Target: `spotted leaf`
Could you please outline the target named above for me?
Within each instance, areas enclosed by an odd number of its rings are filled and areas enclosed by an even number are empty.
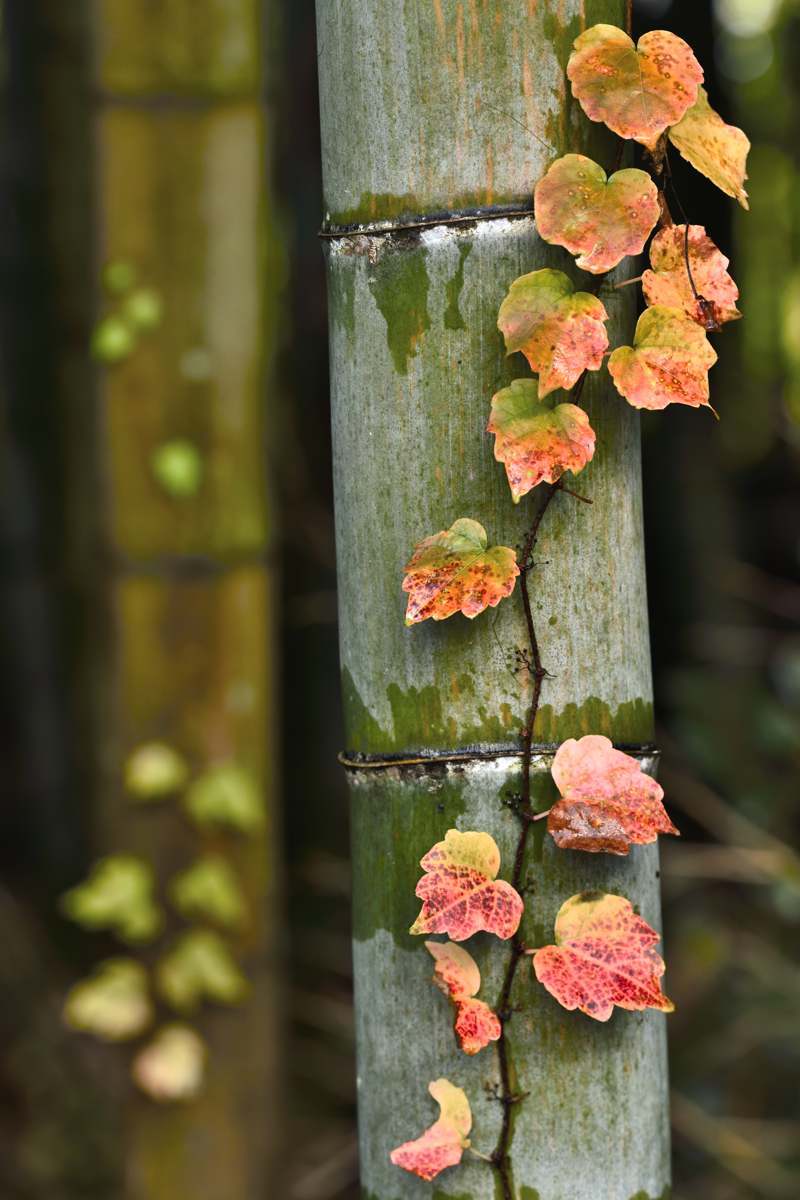
[[[652,149],[665,129],[679,121],[695,102],[704,73],[688,44],[670,32],[655,29],[641,37],[637,46],[621,28],[605,24],[596,24],[576,38],[567,67],[573,93],[590,120],[604,123],[622,138],[635,140]]]
[[[472,956],[462,947],[450,942],[427,941],[425,945],[435,961],[434,981],[455,1006],[454,1028],[462,1050],[469,1055],[473,1055],[501,1036],[501,1026],[498,1017],[486,1003],[475,998],[481,986],[480,971]]]
[[[666,1012],[672,1012],[675,1005],[661,992],[660,979],[664,972],[664,962],[654,948],[660,937],[634,910],[630,902],[623,897],[599,892],[587,892],[573,896],[562,905],[555,922],[555,944],[537,950],[532,960],[536,977],[565,1009],[578,1009],[596,1020],[607,1021],[615,1006],[630,1010],[653,1008]]]
[[[555,162],[536,186],[534,199],[537,230],[544,241],[564,247],[577,258],[577,266],[593,274],[605,273],[613,268],[627,255],[638,255],[660,216],[657,186],[643,170],[628,168],[615,172],[609,179],[601,166],[582,154],[568,154]]]
[[[711,107],[705,89],[700,88],[696,102],[679,123],[669,130],[669,139],[687,161],[725,193],[736,199],[744,209],[750,209],[744,183],[747,178],[746,163],[750,145],[749,139],[740,128],[727,124]]]
[[[504,464],[514,503],[541,482],[555,483],[567,470],[577,474],[594,457],[595,435],[585,411],[571,403],[553,404],[540,402],[535,379],[519,379],[493,396],[487,431],[495,435],[494,457]]]
[[[428,1181],[432,1180],[443,1170],[460,1162],[464,1149],[470,1145],[468,1136],[472,1125],[471,1109],[464,1091],[445,1079],[441,1078],[430,1083],[428,1090],[440,1109],[440,1115],[437,1121],[415,1140],[404,1143],[391,1152],[390,1157],[393,1164]]]
[[[707,339],[705,331],[679,309],[656,306],[646,310],[638,319],[633,347],[620,347],[613,352],[608,361],[608,368],[617,389],[633,407],[660,411],[673,402],[694,407],[707,405],[709,401],[708,371],[718,358]]]
[[[205,1071],[206,1051],[205,1043],[190,1027],[179,1024],[166,1025],[158,1031],[151,1042],[142,1049],[134,1060],[131,1070],[134,1081],[153,1100],[162,1103],[192,1100],[201,1090]]]
[[[688,235],[688,259],[695,288],[699,294],[699,299],[692,288],[686,263],[687,251],[686,225],[674,225],[663,228],[652,241],[650,248],[651,269],[644,272],[642,279],[643,290],[648,305],[681,308],[687,316],[708,330],[718,329],[723,323],[741,317],[736,305],[739,294],[738,288],[726,269],[729,262],[708,236],[702,226],[690,225]]]
[[[463,832],[453,829],[420,860],[425,873],[417,884],[416,895],[424,902],[420,914],[409,931],[413,934],[447,933],[455,942],[465,940],[481,929],[505,939],[511,937],[517,930],[523,909],[523,903],[518,893],[509,883],[496,879],[500,864],[500,854],[494,839],[485,832]]]
[[[585,292],[576,292],[569,277],[559,270],[542,269],[522,276],[514,281],[499,310],[498,327],[504,336],[507,353],[522,352],[533,371],[539,374],[539,395],[542,399],[557,388],[570,389],[585,370],[599,370],[609,342],[604,323],[609,318],[605,308],[597,297]]]
[[[489,547],[486,532],[478,522],[462,517],[446,530],[425,539],[418,544],[405,568],[406,573],[402,586],[409,596],[406,614],[406,626],[431,618],[442,621],[460,611],[469,618],[473,618],[490,606],[495,606],[513,591],[519,571],[514,550],[503,546]]]
[[[578,740],[570,739],[560,746],[553,761],[552,774],[562,798],[551,808],[547,821],[548,830],[559,848],[626,855],[631,844],[645,844],[655,841],[660,833],[678,834],[662,805],[663,790],[656,781],[644,773],[636,759],[614,748],[607,736],[587,735]]]

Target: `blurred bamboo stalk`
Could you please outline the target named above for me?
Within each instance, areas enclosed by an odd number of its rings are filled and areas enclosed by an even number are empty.
[[[89,741],[97,850],[135,852],[150,861],[164,882],[208,848],[227,855],[244,889],[250,917],[234,948],[253,988],[243,1007],[201,1015],[196,1024],[209,1045],[208,1076],[199,1100],[166,1108],[131,1093],[126,1097],[127,1147],[124,1190],[126,1200],[250,1200],[275,1183],[275,1150],[280,1120],[275,953],[277,917],[274,779],[275,588],[273,501],[265,478],[267,398],[273,407],[277,293],[282,281],[271,176],[272,118],[267,106],[265,57],[274,55],[272,6],[253,0],[174,0],[144,5],[136,0],[100,0],[76,6],[45,2],[44,36],[55,42],[62,73],[90,46],[91,78],[73,78],[92,132],[89,168],[92,228],[56,203],[66,157],[54,182],[52,218],[60,248],[62,305],[72,333],[82,271],[100,363],[85,403],[85,342],[68,347],[61,398],[70,415],[75,524],[68,557],[83,598],[86,652],[91,660]],[[123,788],[123,766],[132,749],[154,739],[176,749],[196,775],[217,763],[234,764],[254,785],[267,813],[262,829],[251,835],[199,834],[172,803],[136,808]],[[91,263],[93,289],[86,282],[85,262]],[[79,226],[91,244],[75,240]]]

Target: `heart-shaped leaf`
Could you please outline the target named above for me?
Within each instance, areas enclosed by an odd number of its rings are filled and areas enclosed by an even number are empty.
[[[595,435],[585,411],[570,402],[553,405],[539,401],[536,380],[520,378],[494,396],[487,431],[495,435],[495,458],[504,464],[514,503],[542,481],[555,483],[566,470],[579,473],[594,455]]]
[[[420,860],[425,873],[416,886],[416,896],[424,901],[420,914],[409,931],[413,934],[447,933],[455,942],[465,940],[481,929],[505,939],[511,937],[517,930],[523,909],[523,903],[518,893],[509,883],[496,879],[500,864],[500,854],[494,839],[486,832],[463,832],[453,829]]]
[[[741,317],[736,305],[739,294],[738,288],[726,269],[729,262],[708,236],[702,226],[690,225],[688,235],[688,258],[692,279],[700,298],[696,297],[691,285],[686,261],[687,249],[686,225],[674,225],[663,228],[652,241],[650,248],[651,269],[644,272],[642,279],[643,290],[648,305],[682,308],[685,314],[708,330],[718,329],[723,323]]]
[[[599,370],[609,342],[604,323],[609,318],[605,308],[597,297],[585,292],[575,292],[572,282],[562,271],[542,269],[522,276],[514,281],[499,310],[498,327],[504,336],[507,353],[522,351],[533,371],[539,374],[539,395],[542,399],[555,389],[572,387],[585,370]]]
[[[615,1006],[630,1010],[653,1008],[666,1012],[672,1012],[675,1005],[661,992],[660,979],[664,972],[663,960],[653,948],[661,937],[634,910],[628,899],[607,893],[589,892],[573,896],[562,905],[555,922],[556,944],[539,949],[532,958],[536,977],[565,1009],[578,1009],[598,1021],[608,1021]]]
[[[103,858],[95,863],[87,880],[66,892],[61,899],[61,910],[72,920],[88,929],[110,929],[126,942],[139,943],[149,941],[160,931],[163,921],[163,914],[153,898],[154,874],[148,862],[131,855],[116,855]]]
[[[150,1000],[146,969],[133,959],[117,958],[107,960],[99,965],[92,976],[75,984],[66,997],[63,1013],[65,1023],[72,1028],[111,1042],[123,1041],[138,1036],[153,1020],[153,1008]]]
[[[474,1055],[491,1042],[498,1040],[502,1031],[499,1019],[486,1003],[475,998],[481,984],[480,971],[472,956],[462,947],[450,942],[428,941],[424,944],[435,960],[434,981],[440,989],[453,1003],[456,1009],[454,1028],[462,1050],[469,1055]]]
[[[552,764],[552,775],[562,797],[550,810],[547,821],[548,830],[559,848],[626,855],[631,844],[646,844],[656,841],[659,833],[679,834],[666,813],[662,804],[663,790],[656,781],[644,773],[636,759],[614,748],[609,738],[598,735],[587,735],[578,740],[569,739],[559,747]]]
[[[742,130],[725,122],[711,107],[705,89],[700,88],[696,102],[679,123],[669,130],[669,139],[687,161],[726,194],[736,199],[743,208],[750,209],[744,183],[747,178],[746,162],[751,143]]]
[[[657,306],[648,309],[640,316],[636,329],[633,347],[621,347],[613,352],[608,362],[608,368],[617,389],[633,407],[659,411],[674,402],[694,407],[707,405],[709,400],[708,371],[718,358],[707,339],[705,331],[679,309]]]
[[[428,619],[443,620],[460,611],[471,619],[490,606],[495,606],[513,591],[519,571],[514,550],[503,546],[489,548],[485,529],[475,520],[460,518],[451,527],[419,542],[405,568],[406,573],[402,586],[409,595],[405,624],[410,625]]]
[[[433,1180],[445,1168],[456,1165],[461,1161],[463,1150],[470,1145],[468,1136],[472,1125],[471,1110],[465,1092],[445,1079],[441,1078],[430,1083],[428,1090],[441,1109],[439,1118],[421,1137],[403,1144],[392,1151],[390,1157],[393,1164],[428,1181]]]
[[[594,121],[603,122],[622,138],[633,139],[652,149],[666,128],[677,123],[695,102],[704,74],[689,45],[674,34],[661,30],[650,31],[641,37],[637,47],[622,29],[608,24],[596,24],[576,39],[567,67],[573,93],[588,117]]]
[[[206,1054],[205,1042],[189,1027],[178,1023],[162,1027],[150,1043],[142,1049],[136,1057],[131,1068],[133,1079],[140,1088],[155,1101],[165,1103],[191,1100],[200,1092],[204,1077]]]
[[[588,157],[578,154],[568,154],[554,162],[535,188],[535,218],[538,232],[546,242],[564,247],[577,258],[578,267],[596,275],[612,270],[626,255],[640,254],[659,217],[660,211],[656,185],[644,171],[634,168],[621,169],[608,178],[603,168]]]

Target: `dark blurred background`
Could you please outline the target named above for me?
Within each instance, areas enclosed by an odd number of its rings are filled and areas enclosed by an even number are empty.
[[[703,64],[712,105],[752,138],[748,214],[677,160],[676,185],[686,211],[731,258],[745,316],[719,336],[720,364],[712,374],[712,402],[723,419],[676,409],[643,421],[647,550],[661,778],[683,839],[662,846],[669,991],[678,1008],[670,1023],[676,1199],[735,1200],[800,1196],[800,960],[800,858],[797,852],[800,770],[800,83],[800,2],[788,0],[636,0],[636,33],[664,25],[689,41]],[[76,579],[74,479],[82,453],[77,401],[65,426],[64,387],[85,385],[96,308],[90,264],[66,307],[57,239],[79,238],[83,162],[53,139],[93,98],[70,85],[83,71],[80,34],[53,23],[49,5],[5,0],[2,33],[2,198],[0,434],[0,642],[4,653],[0,685],[0,987],[0,1200],[109,1200],[119,1188],[119,1128],[97,1099],[116,1050],[66,1031],[59,1018],[64,993],[97,960],[96,946],[58,913],[57,896],[89,869],[97,830],[88,796],[80,656],[101,634],[87,624],[85,594]],[[347,802],[336,753],[341,748],[323,261],[316,235],[322,213],[313,6],[306,0],[282,0],[266,90],[280,253],[273,256],[278,381],[267,406],[280,435],[266,438],[265,465],[273,484],[281,594],[277,698],[281,735],[277,764],[284,892],[280,905],[289,980],[283,1000],[292,1025],[281,1095],[289,1108],[292,1200],[343,1200],[357,1196],[349,928]],[[79,361],[66,374],[58,355]]]

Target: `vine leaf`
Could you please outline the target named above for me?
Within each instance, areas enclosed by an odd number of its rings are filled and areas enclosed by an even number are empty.
[[[660,979],[664,971],[664,962],[654,948],[660,937],[634,910],[630,902],[623,897],[602,892],[585,892],[572,897],[562,905],[555,922],[556,944],[537,950],[532,960],[536,977],[563,1007],[569,1010],[578,1009],[596,1020],[607,1021],[615,1006],[629,1010],[657,1009],[664,1012],[672,1012],[675,1005],[661,992]]]
[[[240,926],[246,915],[246,901],[236,873],[223,857],[210,854],[199,859],[186,870],[172,879],[169,889],[171,900],[180,914],[190,919],[197,918],[208,919],[226,927]]]
[[[612,269],[627,255],[639,255],[659,218],[660,210],[656,185],[644,171],[634,168],[620,170],[608,177],[601,166],[582,154],[568,154],[554,162],[536,186],[534,196],[536,226],[541,237],[549,243],[562,246],[577,257],[577,266],[593,274],[602,274]]]
[[[463,832],[453,829],[420,860],[425,873],[417,884],[416,895],[424,902],[421,911],[409,932],[413,934],[445,933],[456,942],[465,940],[480,930],[493,933],[504,940],[514,935],[519,925],[523,909],[523,902],[516,890],[507,882],[496,879],[500,864],[500,853],[494,839],[486,832]]]
[[[118,1042],[137,1037],[153,1020],[153,1009],[149,996],[146,969],[131,958],[114,958],[101,963],[90,977],[75,984],[68,993],[64,1004],[63,1017],[66,1024],[76,1030],[89,1033],[105,1041]]]
[[[193,821],[202,828],[227,827],[244,834],[253,834],[264,826],[265,814],[262,796],[250,772],[233,762],[220,762],[211,766],[192,783],[184,799],[184,807]]]
[[[115,855],[98,860],[85,881],[69,890],[61,897],[60,906],[67,917],[86,928],[94,930],[106,929],[114,931],[123,941],[130,943],[144,943],[156,936],[163,925],[163,914],[153,898],[154,874],[148,863],[132,855]]]
[[[669,130],[669,139],[684,159],[725,193],[737,200],[745,210],[750,209],[744,183],[747,178],[746,162],[751,143],[745,133],[736,126],[729,125],[711,108],[706,91],[701,86],[696,102],[679,123]]]
[[[204,1077],[207,1053],[205,1044],[200,1036],[188,1026],[176,1023],[160,1028],[150,1043],[141,1050],[133,1061],[131,1072],[135,1083],[152,1099],[161,1103],[191,1100],[197,1096],[201,1089]]]
[[[508,355],[521,350],[534,372],[539,373],[539,395],[542,399],[558,388],[570,389],[585,370],[598,370],[608,347],[608,339],[604,324],[608,317],[605,307],[597,297],[585,292],[576,292],[569,277],[561,271],[545,268],[524,275],[514,281],[499,310],[498,327],[503,334]]]
[[[472,956],[462,947],[450,942],[425,941],[425,946],[435,960],[434,981],[440,989],[453,1003],[456,1009],[454,1028],[462,1050],[472,1057],[491,1042],[498,1040],[501,1034],[501,1025],[497,1016],[486,1003],[475,998],[481,986],[480,971]]]
[[[663,790],[656,781],[644,773],[636,759],[614,748],[609,738],[598,735],[587,735],[578,740],[570,739],[560,745],[553,762],[552,774],[562,798],[551,808],[547,821],[548,830],[559,848],[626,855],[630,845],[655,842],[659,833],[680,834],[669,819],[662,803]]]
[[[461,1161],[463,1150],[470,1146],[468,1135],[472,1125],[472,1116],[469,1102],[464,1091],[443,1078],[430,1082],[428,1091],[440,1108],[440,1118],[417,1139],[404,1143],[391,1151],[390,1158],[393,1164],[430,1182],[445,1168],[456,1165]]]
[[[633,347],[620,347],[613,352],[608,361],[608,368],[617,389],[633,407],[660,411],[673,402],[697,407],[709,404],[708,370],[717,360],[717,355],[709,343],[704,329],[675,308],[656,306],[646,310],[637,321]]]
[[[460,611],[469,618],[473,618],[490,606],[494,607],[513,591],[519,571],[514,550],[504,546],[488,547],[487,531],[476,521],[461,517],[449,528],[419,542],[405,568],[406,574],[401,587],[409,594],[405,621],[408,626],[431,617],[435,620],[443,620]]]
[[[189,768],[185,760],[174,748],[163,742],[153,741],[141,745],[132,751],[125,764],[124,774],[126,787],[135,801],[144,802],[160,800],[180,790],[188,780]]]
[[[555,483],[567,469],[576,474],[592,459],[595,447],[595,435],[585,411],[572,403],[547,404],[540,401],[536,379],[519,379],[493,396],[487,431],[495,435],[494,453],[496,460],[504,464],[514,503],[541,482]]]
[[[661,30],[650,31],[640,38],[637,46],[623,29],[607,24],[596,24],[577,38],[567,66],[567,73],[575,97],[590,120],[604,123],[622,138],[635,140],[652,150],[667,126],[675,125],[695,102],[704,74],[689,45],[675,34]]]
[[[664,227],[654,238],[650,247],[651,269],[645,271],[642,277],[643,290],[648,305],[681,308],[688,317],[708,330],[719,329],[725,322],[738,319],[741,315],[736,306],[739,295],[738,287],[727,271],[729,261],[707,235],[704,227],[690,224],[688,235],[688,256],[691,273],[699,298],[694,295],[686,265],[686,224]]]
[[[159,992],[176,1011],[191,1012],[205,999],[224,1004],[238,1004],[246,996],[249,986],[222,937],[212,930],[194,929],[182,935],[158,964],[156,974]]]

